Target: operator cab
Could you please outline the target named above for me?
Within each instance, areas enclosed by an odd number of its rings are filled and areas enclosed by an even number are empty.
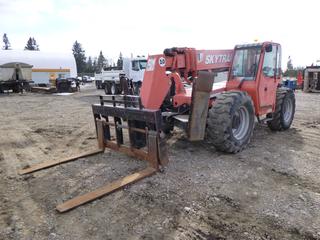
[[[279,44],[268,42],[263,43],[250,44],[240,45],[236,45],[235,50],[230,76],[230,80],[235,79],[242,80],[256,80],[260,64],[260,60],[264,62],[261,65],[263,75],[269,77],[277,77],[281,72],[281,47]]]
[[[231,79],[240,78],[238,79],[251,80],[255,80],[261,53],[262,44],[252,44],[248,45],[239,45],[235,47],[235,52],[231,70]]]
[[[228,90],[239,90],[247,92],[255,103],[255,111],[257,115],[269,113],[274,111],[276,90],[281,80],[281,48],[280,44],[269,42],[265,42],[263,43],[258,43],[241,45],[237,45],[234,51],[234,55],[231,68],[230,67],[229,77],[226,88]]]

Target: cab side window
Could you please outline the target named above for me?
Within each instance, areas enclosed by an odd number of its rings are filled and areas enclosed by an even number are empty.
[[[282,71],[281,68],[281,53],[282,55],[281,51],[281,47],[279,44],[277,47],[277,66],[276,70],[277,68],[277,72],[276,75],[277,73],[277,78],[280,78],[281,76]]]
[[[272,51],[269,52],[265,51],[264,62],[263,61],[263,66],[262,71],[263,69],[263,74],[267,77],[274,77],[276,68],[277,51],[277,47],[274,45],[272,45]]]
[[[132,70],[137,71],[139,71],[139,62],[137,61],[132,61]]]

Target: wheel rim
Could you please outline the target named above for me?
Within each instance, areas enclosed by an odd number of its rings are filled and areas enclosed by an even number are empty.
[[[243,106],[241,106],[238,110],[233,117],[232,122],[232,127],[233,137],[239,140],[243,139],[246,135],[249,129],[250,115],[247,109]]]
[[[292,101],[288,100],[286,100],[285,102],[284,100],[283,111],[283,119],[286,123],[290,122],[290,121],[292,117],[293,110],[293,106]]]
[[[111,88],[111,92],[114,96],[115,92],[115,86],[116,85],[112,84]]]

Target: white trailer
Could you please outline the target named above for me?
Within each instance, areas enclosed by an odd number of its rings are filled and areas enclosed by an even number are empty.
[[[32,67],[34,66],[25,63],[17,62],[10,62],[12,63],[8,63],[1,65],[0,66],[0,93],[6,90],[11,90],[14,92],[21,92],[24,90],[30,90],[30,88],[29,83],[32,82]]]

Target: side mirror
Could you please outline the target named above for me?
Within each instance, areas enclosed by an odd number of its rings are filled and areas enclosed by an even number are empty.
[[[265,51],[268,52],[272,52],[272,44],[268,44],[265,48]]]

